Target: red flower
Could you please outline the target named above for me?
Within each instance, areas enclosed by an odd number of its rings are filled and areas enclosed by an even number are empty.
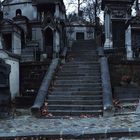
[[[121,81],[123,82],[130,83],[132,79],[132,77],[128,75],[124,75],[123,77],[122,75]]]

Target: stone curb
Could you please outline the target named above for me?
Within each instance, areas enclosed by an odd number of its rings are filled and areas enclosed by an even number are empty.
[[[76,130],[70,131],[61,130],[57,132],[52,131],[48,132],[43,131],[41,132],[21,132],[5,133],[0,133],[0,140],[5,139],[20,137],[28,137],[26,138],[33,137],[41,137],[52,138],[50,139],[55,138],[53,139],[60,138],[70,139],[73,138],[78,139],[83,138],[81,139],[86,138],[102,138],[119,137],[117,138],[122,137],[128,137],[132,136],[130,137],[136,136],[140,137],[140,128],[109,128],[111,129],[106,129],[98,130],[95,132],[91,132],[90,130],[86,130],[74,131]]]

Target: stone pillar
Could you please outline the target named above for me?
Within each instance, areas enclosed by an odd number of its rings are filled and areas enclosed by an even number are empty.
[[[53,59],[56,58],[56,53],[57,47],[56,49],[57,44],[56,46],[57,42],[56,41],[57,36],[57,32],[55,30],[54,32],[53,35],[54,33],[53,42]]]
[[[59,18],[60,14],[59,8],[59,4],[56,4],[55,7],[55,17],[58,18]]]
[[[14,51],[11,51],[15,54],[16,54],[20,55],[21,53],[21,35],[15,32],[13,32],[12,35],[12,50]]]
[[[126,44],[125,48],[126,46],[126,55],[128,60],[131,60],[133,57],[132,44],[131,37],[132,39],[131,33],[132,35],[131,31],[131,27],[129,26],[125,33],[125,38]]]
[[[3,49],[2,38],[2,34],[0,34],[0,49]]]
[[[60,45],[60,37],[58,32],[56,30],[54,33],[54,41],[53,45],[54,43],[53,48],[53,58],[58,58],[59,57]]]
[[[112,40],[111,35],[112,37],[111,32],[111,23],[109,11],[106,7],[105,14],[105,41],[104,48],[112,48]]]
[[[45,42],[45,35],[44,30],[42,30],[42,34],[43,42],[43,50],[41,54],[41,61],[43,61],[47,59],[47,50]]]

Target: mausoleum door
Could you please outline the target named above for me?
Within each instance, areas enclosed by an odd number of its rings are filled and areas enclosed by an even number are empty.
[[[4,45],[4,49],[8,51],[12,52],[12,34],[10,33],[5,34],[1,35],[3,36],[3,40],[4,42],[3,41]]]
[[[49,27],[47,30],[46,28],[45,35],[45,49],[47,53],[47,57],[51,59],[53,58],[53,32]]]
[[[132,34],[133,35],[132,42],[133,46],[132,44],[133,48],[133,49],[138,48],[140,49],[140,31],[139,30],[137,31],[133,31]]]
[[[125,23],[122,21],[112,21],[112,27],[113,41],[113,47],[125,48]]]
[[[85,36],[84,38],[84,33],[82,32],[77,32],[76,35],[76,40],[84,40]]]

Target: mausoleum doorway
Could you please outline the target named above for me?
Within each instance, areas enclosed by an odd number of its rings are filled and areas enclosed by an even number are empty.
[[[12,34],[11,33],[7,33],[2,35],[3,37],[4,49],[8,51],[12,52]]]
[[[45,32],[45,49],[47,53],[47,57],[52,59],[53,57],[53,30],[51,28],[47,28]]]
[[[85,38],[85,36],[83,32],[77,32],[76,35],[76,40],[84,40]]]

